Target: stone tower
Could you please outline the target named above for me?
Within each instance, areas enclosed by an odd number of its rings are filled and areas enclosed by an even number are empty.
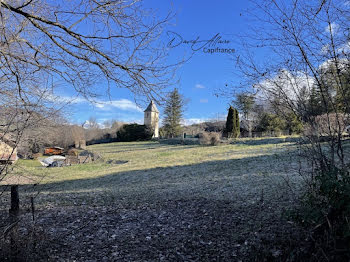
[[[154,129],[154,133],[153,138],[158,138],[159,136],[159,112],[157,108],[155,103],[152,100],[144,112],[144,125],[145,125]]]

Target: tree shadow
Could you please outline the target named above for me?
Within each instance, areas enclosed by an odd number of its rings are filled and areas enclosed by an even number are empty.
[[[266,152],[262,155],[236,159],[208,161],[196,164],[172,166],[138,170],[116,172],[99,177],[82,179],[69,180],[44,184],[38,184],[34,190],[46,193],[42,199],[59,203],[59,198],[67,196],[64,202],[69,202],[69,198],[74,195],[75,198],[79,199],[79,203],[84,202],[91,203],[100,202],[105,205],[111,199],[120,199],[126,202],[161,201],[161,199],[174,199],[181,198],[190,199],[193,197],[211,197],[225,199],[232,199],[232,197],[242,199],[261,193],[261,189],[268,191],[271,186],[282,182],[291,171],[287,169],[288,163],[295,160],[295,154],[294,150],[288,150],[277,155]],[[21,186],[29,190],[31,186]]]
[[[173,146],[175,145],[169,145],[161,144],[154,147],[154,143],[152,147],[152,144],[145,148],[136,148],[136,150],[133,146],[131,149],[122,150],[110,151],[103,152],[106,153],[119,153],[130,152],[141,151],[145,151],[159,149],[165,149],[170,151],[179,150],[189,149],[194,148],[199,146],[197,145],[179,145],[175,147]]]
[[[112,173],[99,177],[49,183],[35,186],[35,191],[43,193],[38,195],[38,225],[47,229],[47,243],[57,256],[68,260],[72,254],[77,257],[84,255],[87,249],[93,246],[95,251],[91,253],[91,259],[98,260],[101,252],[111,260],[122,261],[154,261],[159,259],[160,254],[166,259],[175,261],[180,260],[211,261],[215,260],[234,261],[238,257],[246,261],[254,260],[256,255],[252,251],[261,249],[266,250],[282,249],[291,242],[298,243],[299,239],[298,230],[281,217],[282,209],[290,204],[289,188],[284,189],[281,185],[290,170],[285,168],[289,159],[295,159],[295,152],[290,150],[276,155],[266,153],[262,155],[228,160],[214,160],[196,164],[172,166]],[[113,253],[110,247],[119,247]],[[29,186],[22,186],[28,189],[34,189]],[[284,255],[289,256],[288,250]]]
[[[277,144],[286,143],[294,143],[296,144],[301,142],[301,141],[300,137],[288,137],[284,138],[280,137],[272,137],[274,138],[269,137],[267,138],[256,139],[242,140],[238,140],[233,142],[234,144],[253,145]]]
[[[137,141],[133,142],[116,142],[104,144],[103,145],[104,148],[109,147],[113,147],[130,148],[128,147],[136,148],[151,147],[157,145],[157,146],[160,145],[158,142],[142,141]],[[95,146],[100,146],[98,145],[92,145]]]

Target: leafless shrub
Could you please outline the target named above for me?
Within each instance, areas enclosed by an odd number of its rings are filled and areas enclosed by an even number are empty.
[[[208,145],[210,143],[210,139],[209,134],[208,132],[203,132],[199,134],[199,141],[201,145]]]
[[[305,128],[304,133],[307,137],[316,136],[318,137],[323,136],[328,136],[330,137],[335,135],[338,133],[343,134],[346,130],[346,128],[349,124],[349,116],[345,114],[341,113],[335,114],[337,113],[328,113],[330,114],[326,114],[315,116],[312,122],[307,124]]]
[[[221,140],[220,139],[221,136],[220,133],[214,132],[204,132],[199,135],[199,141],[201,145],[208,145],[215,146],[219,144]]]

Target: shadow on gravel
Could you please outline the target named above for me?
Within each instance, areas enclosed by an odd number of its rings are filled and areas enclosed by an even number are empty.
[[[200,199],[166,200],[130,207],[116,202],[114,206],[104,207],[97,207],[85,206],[56,208],[39,212],[36,227],[44,232],[41,236],[43,241],[37,243],[36,250],[30,254],[37,261],[70,261],[74,260],[81,261],[285,261],[292,256],[297,259],[305,253],[305,247],[301,248],[297,246],[304,236],[302,231],[261,204],[238,206],[232,201],[214,200],[199,198]]]

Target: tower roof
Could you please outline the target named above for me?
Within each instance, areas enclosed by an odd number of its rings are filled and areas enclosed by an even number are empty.
[[[155,112],[159,113],[158,109],[157,109],[156,105],[152,100],[144,112]]]

